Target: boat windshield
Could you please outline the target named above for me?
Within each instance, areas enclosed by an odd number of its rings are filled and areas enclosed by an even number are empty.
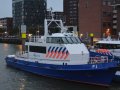
[[[67,39],[69,44],[73,44],[75,42],[69,37],[65,38]]]
[[[111,44],[101,43],[97,43],[96,46],[96,48],[103,49],[120,49],[120,44]]]
[[[77,37],[48,37],[47,39],[47,43],[61,44],[77,44],[81,43],[80,39]]]
[[[68,44],[69,42],[64,36],[62,39],[65,44]]]

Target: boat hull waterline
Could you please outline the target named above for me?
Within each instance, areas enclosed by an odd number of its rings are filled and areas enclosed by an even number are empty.
[[[116,71],[115,69],[116,67],[116,63],[110,63],[98,64],[94,64],[78,65],[55,65],[45,64],[41,64],[37,62],[31,62],[17,59],[8,57],[6,57],[6,61],[7,65],[15,68],[30,72],[38,75],[47,76],[49,77],[61,79],[73,81],[85,83],[92,84],[96,85],[109,86],[111,83]],[[109,68],[110,67],[112,68]]]

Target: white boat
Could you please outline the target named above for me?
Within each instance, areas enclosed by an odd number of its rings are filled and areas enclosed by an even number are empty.
[[[120,64],[120,40],[118,39],[111,39],[111,37],[107,37],[109,38],[105,38],[101,40],[96,43],[96,52],[109,56],[112,56],[117,58],[115,61],[119,62],[117,63]],[[115,81],[120,81],[120,71],[117,71],[115,75]]]
[[[118,39],[112,39],[109,37],[105,39],[103,39],[101,40],[96,43],[97,48],[100,49],[105,49],[109,50],[112,54],[118,57],[120,57],[120,40]]]
[[[31,37],[29,41],[25,43],[26,49],[25,53],[24,53],[17,55],[8,55],[5,60],[6,60],[7,65],[12,67],[20,69],[26,71],[36,74],[40,75],[45,76],[67,80],[81,82],[86,83],[100,85],[105,85],[103,86],[110,85],[116,71],[117,63],[107,59],[100,56],[99,59],[99,63],[96,59],[96,57],[90,57],[90,54],[86,46],[80,40],[77,36],[72,33],[67,33],[66,29],[65,29],[61,20],[54,20],[53,18],[49,20],[47,19],[45,19],[44,24],[45,34],[46,35],[38,37],[40,36]],[[48,31],[50,31],[48,29],[49,25],[53,22],[57,24],[60,29],[61,29],[59,33],[57,33],[50,35]]]

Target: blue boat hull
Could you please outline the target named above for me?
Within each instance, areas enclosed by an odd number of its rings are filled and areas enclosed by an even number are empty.
[[[115,69],[118,71],[120,71],[120,58],[116,56],[107,55],[95,52],[90,51],[90,57],[103,56],[107,56],[109,60],[113,59],[114,57],[114,62],[115,62],[119,65],[118,68]],[[113,79],[113,81],[115,81],[120,82],[120,75],[116,75],[116,73]]]
[[[114,80],[116,82],[120,82],[120,75],[115,75]]]
[[[120,66],[117,68],[117,72],[116,72],[115,77],[112,79],[116,82],[120,82],[120,73],[119,74],[117,73],[118,72],[120,72],[120,68]],[[120,63],[118,64],[120,65]]]
[[[37,62],[30,62],[22,60],[16,60],[15,58],[11,58],[7,57],[6,60],[7,65],[26,71],[36,74],[40,75],[45,76],[61,79],[67,80],[80,82],[85,83],[99,85],[108,86],[111,82],[115,74],[116,70],[115,71],[116,64],[114,63],[98,64],[97,67],[92,67],[96,65],[89,64],[91,65],[66,65],[68,66],[62,65],[53,65],[45,64],[41,64]],[[101,67],[104,65],[106,67]]]

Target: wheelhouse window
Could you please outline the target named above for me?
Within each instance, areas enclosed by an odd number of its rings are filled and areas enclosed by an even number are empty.
[[[77,37],[48,37],[46,41],[47,41],[47,43],[61,44],[77,44],[81,43],[80,39]]]
[[[97,48],[104,49],[120,49],[120,45],[118,44],[102,44],[98,43],[97,45],[96,43]]]
[[[71,37],[71,38],[74,43],[78,43],[77,39],[75,37]]]
[[[81,42],[80,38],[76,37],[77,42],[80,43],[81,43]]]
[[[57,37],[56,40],[57,43],[59,43],[63,44],[63,41],[61,37]]]
[[[67,39],[66,38],[65,36],[63,39],[62,37],[62,39],[64,43],[64,44],[68,44],[69,43]]]
[[[46,47],[40,46],[30,46],[29,49],[30,47],[30,52],[33,52],[46,54]]]
[[[52,42],[52,38],[50,37],[47,38],[47,43],[51,43]]]
[[[120,45],[116,45],[118,46],[116,47],[120,49]]]
[[[61,37],[48,37],[47,39],[47,43],[51,43],[58,44],[63,43],[63,41]]]
[[[69,44],[70,44],[74,43],[70,37],[65,38],[68,40]]]

